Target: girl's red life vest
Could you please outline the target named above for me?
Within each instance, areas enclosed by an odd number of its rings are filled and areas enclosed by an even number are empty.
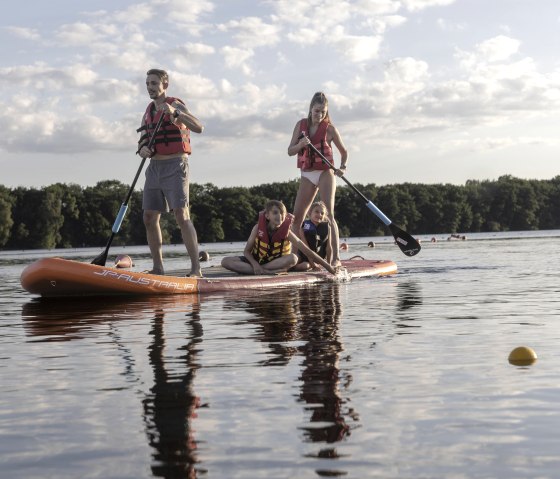
[[[314,152],[309,146],[308,146],[301,149],[297,158],[297,167],[306,170],[328,170],[329,166],[322,161],[321,157]],[[333,164],[333,155],[332,150],[327,140],[327,130],[329,123],[326,121],[322,121],[319,125],[314,135],[309,138],[312,144],[318,150]],[[308,123],[307,118],[305,118],[300,121],[300,135],[309,136]]]
[[[171,122],[168,114],[167,114],[155,137],[154,148],[157,154],[165,155],[191,153],[190,136],[190,131],[185,125],[181,124],[178,126]],[[156,111],[154,102],[151,102],[148,106],[144,115],[143,125],[136,132],[143,132],[139,142],[139,149],[148,144],[157,123],[163,112]],[[166,97],[166,103],[171,104],[176,101],[182,104],[184,104],[181,100],[173,97]]]
[[[252,252],[253,256],[260,264],[264,264],[282,256],[287,255],[291,253],[291,244],[288,238],[290,228],[294,218],[292,214],[287,214],[283,222],[271,237],[269,234],[267,226],[268,223],[263,210],[259,214],[257,237],[256,237]]]

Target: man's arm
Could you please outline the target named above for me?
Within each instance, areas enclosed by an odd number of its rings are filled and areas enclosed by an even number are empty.
[[[184,124],[187,128],[193,132],[198,133],[203,133],[204,127],[200,121],[193,115],[183,103],[176,101],[174,101],[171,106],[174,109],[170,113],[172,119],[174,123],[180,123]]]

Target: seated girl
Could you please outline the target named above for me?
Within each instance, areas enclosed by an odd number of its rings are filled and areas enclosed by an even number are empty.
[[[336,273],[335,269],[300,240],[291,230],[293,216],[288,214],[283,202],[272,200],[265,205],[265,210],[260,213],[258,223],[253,227],[242,256],[224,257],[221,264],[225,268],[238,273],[259,275],[286,272],[297,264],[299,258],[291,250],[293,244],[315,262],[320,264],[332,274]]]

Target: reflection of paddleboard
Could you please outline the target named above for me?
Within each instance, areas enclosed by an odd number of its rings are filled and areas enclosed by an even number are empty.
[[[95,333],[94,326],[107,323],[112,324],[119,321],[133,321],[139,318],[156,314],[160,311],[171,311],[192,312],[198,310],[200,303],[199,295],[160,295],[158,296],[116,296],[106,297],[101,301],[96,297],[75,297],[67,298],[63,301],[50,299],[34,298],[23,305],[21,315],[26,333],[31,336],[47,337],[46,341],[61,341],[82,338]],[[102,330],[105,336],[106,331]]]
[[[21,276],[21,284],[28,292],[48,297],[167,294],[188,294],[236,290],[267,289],[281,286],[298,285],[321,282],[334,281],[338,278],[325,271],[291,272],[286,274],[257,276],[232,273],[220,267],[204,269],[204,278],[198,278],[164,275],[155,275],[147,273],[128,271],[58,258],[46,258],[37,261],[25,268]],[[393,261],[354,259],[341,261],[348,274],[343,275],[345,279],[350,278],[396,274],[397,266]]]

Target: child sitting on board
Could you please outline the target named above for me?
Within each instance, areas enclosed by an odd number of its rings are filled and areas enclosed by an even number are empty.
[[[320,264],[332,274],[336,273],[335,269],[306,245],[292,232],[291,227],[293,220],[293,216],[287,213],[286,207],[281,201],[271,200],[266,203],[264,211],[260,212],[258,222],[253,228],[249,237],[242,256],[224,257],[221,264],[225,268],[238,273],[259,275],[286,272],[297,264],[298,260],[297,255],[291,252],[292,243],[294,244],[315,262]]]
[[[330,224],[327,218],[327,209],[325,204],[321,201],[317,201],[312,204],[309,210],[308,217],[304,222],[302,226],[304,237],[304,241],[311,250],[318,254],[321,258],[326,259],[330,264],[332,255],[330,236]],[[315,270],[319,269],[313,260],[309,258],[302,252],[298,250],[298,263],[293,269],[297,271],[305,271],[309,269]]]

